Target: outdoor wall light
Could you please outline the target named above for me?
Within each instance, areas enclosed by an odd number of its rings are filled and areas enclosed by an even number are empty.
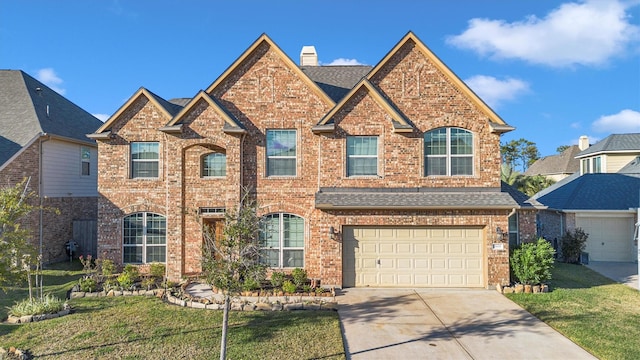
[[[331,240],[335,240],[335,234],[336,236],[335,228],[332,226],[330,226],[329,229],[329,235]]]
[[[506,235],[500,227],[497,227],[496,230],[497,238],[500,240],[504,239],[505,235]]]

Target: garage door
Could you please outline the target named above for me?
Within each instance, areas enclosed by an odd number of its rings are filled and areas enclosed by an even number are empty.
[[[484,287],[483,232],[482,228],[449,228],[427,227],[423,228],[405,227],[401,228],[343,227],[343,286],[348,287],[378,286],[383,287]]]
[[[633,261],[637,259],[637,254],[633,243],[634,225],[633,216],[580,216],[576,214],[576,227],[580,227],[589,235],[588,237],[585,251],[589,253],[589,259],[593,261]]]

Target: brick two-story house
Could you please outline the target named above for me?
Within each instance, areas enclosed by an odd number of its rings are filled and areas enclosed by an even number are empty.
[[[488,287],[509,282],[508,243],[509,219],[521,206],[500,187],[500,134],[512,130],[412,33],[406,34],[376,66],[322,66],[294,63],[266,34],[259,37],[215,82],[192,98],[167,101],[141,87],[92,137],[99,143],[99,253],[122,263],[166,262],[170,279],[200,272],[202,223],[219,226],[225,210],[236,207],[244,187],[250,189],[268,226],[264,238],[263,261],[273,268],[305,267],[310,277],[321,279],[322,284],[340,286],[387,286]],[[521,238],[532,239],[536,220],[531,212],[518,218]]]

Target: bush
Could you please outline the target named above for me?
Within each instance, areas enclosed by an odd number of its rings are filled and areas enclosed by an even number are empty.
[[[300,287],[307,282],[307,273],[304,269],[300,268],[296,268],[292,270],[292,274],[293,282],[297,287]]]
[[[128,290],[132,288],[135,281],[135,278],[130,274],[132,273],[124,272],[117,277],[117,281],[121,288],[127,290]]]
[[[93,278],[89,277],[84,277],[86,278],[81,278],[79,281],[80,290],[83,292],[92,292],[96,290],[97,288],[97,284],[95,280]]]
[[[161,263],[151,263],[150,266],[150,275],[155,278],[157,279],[161,279],[164,277],[166,269],[165,265]]]
[[[103,260],[98,260],[99,265],[98,263],[99,269],[100,271],[103,276],[108,277],[114,274],[116,269],[113,261],[109,259],[101,259]]]
[[[280,272],[274,271],[271,275],[271,280],[270,280],[273,287],[274,288],[281,288],[285,279],[285,274],[284,272]]]
[[[526,243],[515,249],[512,254],[510,260],[513,272],[516,278],[523,284],[536,284],[551,280],[551,271],[554,261],[553,257],[555,252],[550,243],[540,237],[536,243]]]
[[[297,288],[295,284],[289,280],[285,280],[282,285],[282,290],[286,293],[292,294],[295,293]]]
[[[17,303],[9,309],[9,314],[18,317],[29,315],[48,314],[55,313],[64,309],[64,302],[56,297],[48,294],[41,299],[33,298],[35,299],[26,299]]]
[[[579,263],[581,254],[584,250],[586,246],[586,242],[588,238],[588,234],[584,232],[582,228],[576,228],[573,232],[567,231],[561,239],[561,250],[562,256],[565,262],[570,263]]]
[[[258,289],[260,286],[259,282],[253,278],[249,278],[245,279],[242,285],[243,292],[244,291],[252,291]]]

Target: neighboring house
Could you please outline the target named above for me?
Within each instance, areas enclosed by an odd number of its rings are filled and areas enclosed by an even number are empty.
[[[42,248],[43,261],[46,263],[64,259],[66,255],[65,243],[73,237],[73,220],[97,220],[97,144],[85,135],[101,126],[102,122],[21,70],[0,70],[0,186],[13,186],[25,179],[29,180],[29,189],[36,194],[38,204],[59,210],[59,215],[49,211],[32,213],[25,224],[30,230],[33,244]]]
[[[640,205],[640,134],[615,134],[580,152],[578,156],[582,161],[584,174],[577,173],[536,194],[533,198],[548,208],[538,213],[539,230],[540,234],[557,244],[564,233],[580,227],[589,235],[585,251],[589,253],[590,261],[637,261],[637,244],[634,240],[634,227],[638,220],[638,209]]]
[[[261,235],[263,261],[273,269],[305,268],[310,276],[327,286],[489,287],[509,282],[509,217],[522,207],[500,184],[500,134],[513,130],[480,99],[410,31],[376,66],[317,66],[317,56],[306,47],[299,67],[266,35],[262,35],[205,90],[198,92],[188,103],[181,99],[169,102],[142,87],[90,137],[99,141],[99,256],[112,258],[118,263],[166,262],[169,279],[199,273],[204,224],[221,231],[226,210],[235,208],[245,188],[259,204],[259,213],[267,225]],[[520,238],[533,239],[535,226],[521,225]],[[525,223],[533,223],[532,211],[522,216]]]
[[[523,174],[527,176],[532,176],[541,175],[556,182],[561,180],[575,173],[580,171],[580,161],[575,158],[581,150],[578,145],[573,145],[564,150],[562,153],[554,155],[546,156],[535,161]]]

